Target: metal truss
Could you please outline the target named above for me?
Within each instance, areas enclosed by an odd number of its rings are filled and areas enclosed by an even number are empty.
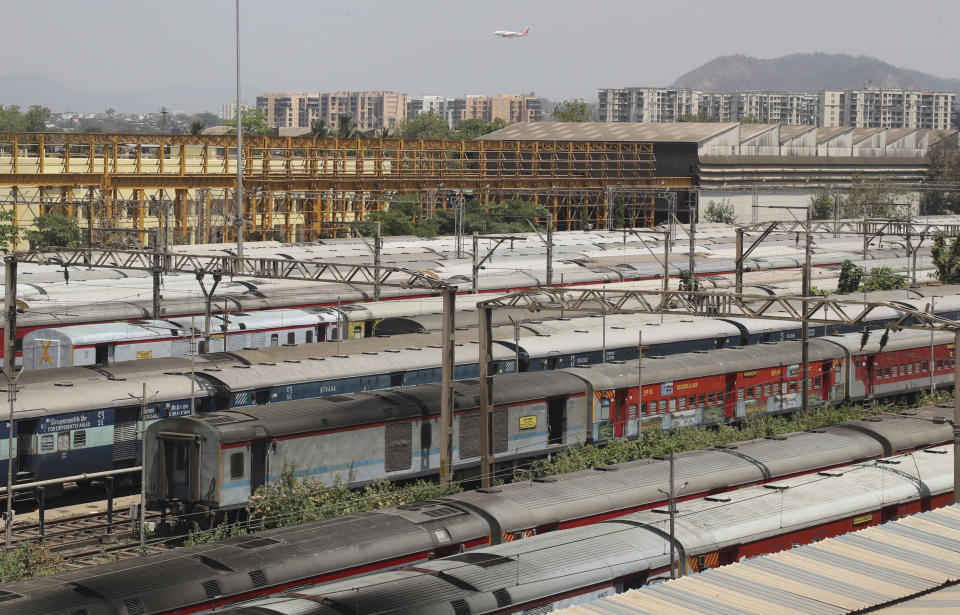
[[[533,312],[544,310],[561,310],[565,312],[646,313],[668,313],[716,318],[734,317],[805,322],[812,324],[862,326],[879,326],[870,317],[883,308],[893,309],[898,316],[880,325],[895,329],[906,329],[960,331],[960,323],[892,302],[872,302],[824,297],[781,297],[766,295],[748,295],[712,291],[571,289],[558,288],[522,291],[478,303],[478,308],[525,308]]]
[[[350,264],[270,258],[258,258],[217,255],[200,255],[136,250],[72,248],[51,247],[41,250],[15,253],[17,262],[64,267],[89,267],[152,271],[157,268],[167,273],[210,274],[360,285],[419,288],[432,292],[440,292],[448,288],[446,283],[425,273],[398,267]]]
[[[940,234],[951,237],[960,236],[960,224],[935,224],[889,219],[852,220],[788,221],[762,222],[739,227],[743,232],[786,233],[807,232],[807,227],[811,233],[835,234],[839,233],[875,236],[891,235],[898,236],[926,236]]]

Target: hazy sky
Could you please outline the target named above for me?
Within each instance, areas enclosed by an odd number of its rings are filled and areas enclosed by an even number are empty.
[[[923,70],[942,77],[960,77],[960,54],[955,53],[960,1],[853,0],[656,2],[617,0],[407,0],[403,1],[241,0],[242,81],[256,89],[312,91],[382,89],[449,95],[530,92],[555,99],[578,96],[594,100],[599,87],[669,84],[679,75],[719,55],[740,53],[767,58],[798,52],[820,51],[871,55],[900,66]],[[3,49],[0,74],[37,73],[81,92],[129,92],[200,81],[234,81],[234,0],[39,0],[0,0]],[[491,35],[497,29],[520,30],[528,25],[532,32],[526,39],[502,40]]]

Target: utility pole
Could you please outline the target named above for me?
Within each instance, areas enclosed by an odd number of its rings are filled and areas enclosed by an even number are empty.
[[[677,576],[676,555],[675,520],[676,513],[674,484],[675,478],[675,461],[673,449],[671,447],[669,458],[669,491],[668,500],[669,524],[670,546],[670,578],[674,580]]]
[[[14,443],[13,435],[14,431],[14,413],[18,389],[17,384],[21,371],[12,376],[13,372],[4,372],[7,383],[8,400],[9,404],[7,449],[7,479],[6,502],[5,531],[5,549],[10,550],[12,539],[12,528],[15,514],[13,508],[13,474],[14,457],[13,453]]]
[[[478,239],[477,232],[474,230],[472,237],[472,293],[477,295],[479,286],[478,275],[479,268],[478,247]]]
[[[930,335],[930,357],[929,362],[930,384],[930,394],[932,397],[935,391],[934,372],[934,330],[931,328]],[[935,303],[935,297],[931,297],[930,308],[930,313],[935,315],[934,301]]]
[[[159,244],[155,235],[153,254],[152,272],[153,284],[153,291],[152,295],[153,301],[153,306],[152,317],[160,320],[162,311],[161,298],[161,275],[163,271],[161,264],[161,257],[159,249]]]
[[[453,476],[453,451],[454,395],[453,383],[455,376],[455,316],[456,286],[448,286],[443,290],[442,363],[442,371],[440,424],[440,481],[443,485],[451,483]]]
[[[143,443],[145,440],[145,421],[147,409],[147,386],[145,382],[142,385],[142,392],[140,408],[140,435],[141,479],[139,514],[139,523],[140,551],[142,556],[144,554],[145,542],[145,497],[146,481],[145,460],[143,456],[144,450]]]
[[[688,208],[690,220],[689,221],[690,226],[689,239],[689,268],[691,283],[691,289],[695,291],[698,287],[695,280],[695,248],[696,244],[695,239],[696,227],[697,207],[695,201]]]
[[[955,504],[960,503],[960,484],[960,397],[955,388],[954,399],[953,440],[954,448],[954,496],[953,500]],[[954,330],[955,339],[953,352],[955,387],[960,381],[960,361],[957,361],[957,355],[960,350],[960,327]]]
[[[236,159],[237,175],[236,205],[237,257],[243,258],[243,178],[242,121],[240,66],[240,0],[235,0],[235,15],[236,21],[235,25],[236,41],[236,86],[237,91],[236,114],[237,140],[237,155]]]
[[[480,428],[481,488],[490,488],[494,465],[492,450],[492,442],[493,390],[492,384],[493,376],[492,353],[492,307],[478,304],[479,318],[479,345],[481,356],[479,364],[480,398],[479,418]]]
[[[15,373],[16,348],[15,350],[17,314],[16,308],[17,300],[17,272],[18,262],[15,256],[9,255],[4,257],[5,269],[5,305],[7,314],[4,329],[4,372],[9,377]]]
[[[205,299],[205,318],[204,341],[205,352],[211,352],[210,344],[211,342],[211,304],[216,289],[222,278],[222,273],[216,270],[213,274],[214,283],[208,293],[203,280],[205,274],[201,272],[196,273],[196,278],[199,283]],[[224,346],[223,351],[226,351],[226,332],[224,332]]]
[[[553,286],[553,221],[550,215],[548,213],[546,219],[547,232],[546,245],[546,283],[548,287]]]
[[[379,268],[381,261],[382,238],[381,235],[381,221],[376,221],[375,225],[374,248],[374,267]],[[379,301],[381,297],[380,278],[380,273],[378,268],[375,272],[374,289],[374,300]]]
[[[811,257],[812,239],[810,231],[811,222],[810,209],[808,205],[806,212],[805,235],[805,257],[802,275],[802,317],[801,321],[802,329],[802,351],[801,382],[802,389],[801,394],[802,411],[806,413],[809,409],[809,390],[810,386],[809,365],[809,328],[806,316],[808,307],[807,298],[810,294]]]

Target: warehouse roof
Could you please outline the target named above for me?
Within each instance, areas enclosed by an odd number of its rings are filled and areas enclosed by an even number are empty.
[[[670,123],[632,123],[620,122],[612,123],[590,122],[523,122],[513,124],[495,132],[480,136],[481,140],[597,141],[604,142],[686,142],[699,143],[728,131],[738,129],[739,123],[698,123],[692,122]]]
[[[934,592],[960,581],[960,507],[954,505],[804,546],[706,571],[676,580],[649,586],[561,611],[565,615],[709,613],[846,613],[888,607],[875,612],[904,613],[922,609],[924,613],[957,613],[956,592]]]
[[[811,131],[817,130],[817,126],[793,125],[781,125],[780,130],[780,137],[781,143],[794,138]]]

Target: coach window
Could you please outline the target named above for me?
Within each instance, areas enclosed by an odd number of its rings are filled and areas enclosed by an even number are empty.
[[[305,339],[306,343],[313,343],[313,332],[312,330],[308,330],[307,332],[306,330],[306,335]]]
[[[70,431],[64,431],[57,434],[57,451],[68,451],[70,448]]]
[[[700,393],[698,396],[698,406],[702,406],[701,407],[705,405],[706,395],[705,393]]]
[[[242,452],[232,453],[230,460],[230,473],[231,479],[241,479],[244,475],[244,455]]]
[[[295,336],[295,332],[288,332],[287,337],[287,344],[291,345],[295,344],[296,341]]]
[[[715,404],[715,393],[712,391],[707,394],[707,405],[711,405],[711,406]]]
[[[662,413],[666,411],[667,404],[667,400],[666,399],[663,399],[659,400],[659,412]]]
[[[86,446],[86,434],[85,430],[78,430],[73,433],[73,448],[80,448]]]
[[[40,437],[40,452],[43,453],[53,452],[55,447],[55,442],[53,434],[47,434]]]
[[[875,377],[880,380],[883,376],[883,369],[880,365],[876,367],[876,372]]]
[[[754,398],[754,387],[750,386],[752,387],[747,387],[746,396],[748,398]]]
[[[684,411],[682,410],[686,410],[686,397],[682,395],[679,399],[679,410]]]
[[[769,383],[765,383],[764,386],[764,396],[769,396],[770,394],[770,385]]]
[[[907,364],[906,367],[907,371],[907,375],[912,375],[913,373],[913,364]]]
[[[724,399],[724,394],[723,390],[718,390],[716,396],[717,394],[717,402],[719,403],[723,403]]]
[[[924,372],[928,372],[929,370],[929,361],[926,361],[926,360],[922,362],[922,371]]]
[[[914,364],[914,372],[916,373],[920,373],[921,369],[921,362],[917,360]]]
[[[690,395],[688,401],[688,406],[692,408],[696,406],[696,395]]]
[[[745,399],[744,390],[743,388],[739,388],[738,391],[738,399],[739,401],[743,401]]]
[[[888,366],[884,368],[884,378],[890,378],[891,376],[891,368]]]

